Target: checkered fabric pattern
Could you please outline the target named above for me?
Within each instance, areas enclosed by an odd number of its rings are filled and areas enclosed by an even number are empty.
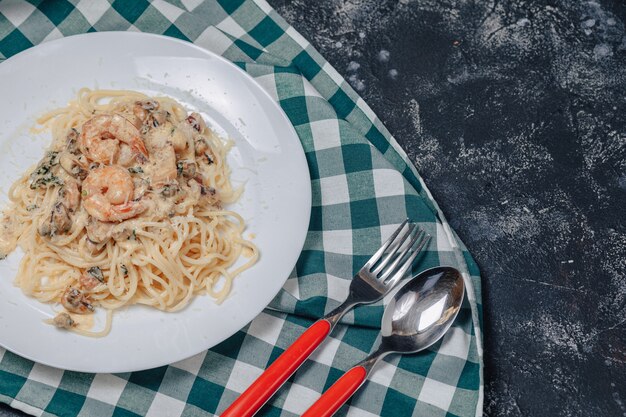
[[[351,278],[391,232],[408,215],[434,237],[419,265],[419,270],[439,265],[455,266],[465,274],[468,295],[457,320],[443,340],[420,354],[388,357],[359,392],[336,415],[358,417],[384,416],[389,417],[412,416],[445,417],[482,415],[482,356],[480,275],[474,261],[448,225],[409,159],[372,111],[322,56],[263,0],[153,0],[62,0],[48,1],[0,0],[0,61],[34,45],[60,37],[94,31],[141,31],[168,35],[190,41],[230,59],[254,77],[284,109],[298,133],[310,168],[313,199],[309,230],[304,249],[288,281],[269,307],[246,327],[216,347],[178,363],[146,371],[121,374],[90,374],[64,371],[37,364],[0,348],[0,400],[36,416],[218,416],[241,392],[317,318],[337,306],[346,295]],[[351,311],[328,339],[257,415],[262,416],[298,416],[343,373],[370,352],[379,339],[379,328],[385,301]]]

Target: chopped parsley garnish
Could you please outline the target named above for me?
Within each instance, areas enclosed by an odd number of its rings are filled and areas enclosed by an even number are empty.
[[[51,173],[51,171],[53,166],[58,165],[58,152],[51,151],[46,154],[46,156],[40,163],[31,175],[31,182],[30,187],[31,189],[44,188],[54,185],[63,185],[63,180]]]
[[[62,179],[54,175],[50,171],[44,175],[39,176],[33,180],[30,186],[31,189],[43,188],[47,188],[51,186],[58,185],[65,185]]]

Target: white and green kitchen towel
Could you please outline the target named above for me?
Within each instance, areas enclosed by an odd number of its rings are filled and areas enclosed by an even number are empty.
[[[311,219],[305,246],[285,286],[264,312],[226,341],[191,358],[167,366],[139,372],[116,374],[93,374],[64,371],[37,364],[0,348],[0,401],[37,416],[218,416],[245,388],[315,320],[338,305],[346,295],[348,282],[394,227],[408,216],[434,237],[415,272],[438,265],[451,265],[464,272],[468,296],[454,325],[443,340],[420,354],[388,357],[356,395],[336,415],[358,417],[385,416],[465,417],[482,415],[483,388],[482,369],[482,313],[479,270],[468,252],[452,231],[409,159],[373,112],[338,73],[295,29],[288,24],[263,0],[52,0],[0,0],[0,61],[40,43],[57,38],[94,31],[138,31],[162,34],[193,42],[234,62],[259,82],[282,107],[297,131],[308,161],[313,198]],[[366,306],[351,311],[317,351],[260,411],[258,416],[297,417],[346,370],[366,356],[378,341],[384,302]]]

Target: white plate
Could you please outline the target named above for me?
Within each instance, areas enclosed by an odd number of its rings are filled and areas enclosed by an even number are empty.
[[[293,269],[306,237],[311,205],[310,179],[306,160],[295,130],[282,110],[253,79],[227,60],[194,45],[168,37],[145,34],[108,32],[74,36],[42,44],[21,53],[0,64],[0,206],[6,206],[8,187],[29,167],[41,158],[50,141],[49,134],[32,135],[29,131],[38,115],[64,105],[83,87],[95,89],[132,89],[150,94],[171,96],[190,109],[198,110],[220,134],[230,136],[236,144],[229,157],[233,180],[238,183],[246,181],[244,195],[232,208],[244,216],[261,254],[259,262],[236,279],[230,296],[219,306],[208,296],[196,297],[189,307],[178,313],[165,313],[142,307],[131,307],[114,314],[112,331],[106,338],[94,339],[55,329],[41,321],[54,315],[51,307],[24,296],[13,284],[21,254],[16,252],[0,264],[0,345],[17,354],[44,364],[65,369],[88,372],[123,372],[152,368],[184,359],[220,343],[250,322],[276,295]],[[96,317],[95,331],[105,320],[102,314]]]

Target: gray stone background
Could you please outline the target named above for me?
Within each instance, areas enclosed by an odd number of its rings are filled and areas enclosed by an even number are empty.
[[[410,156],[452,224],[475,257],[482,271],[485,326],[485,416],[626,416],[626,31],[626,1],[385,0],[269,0],[270,4],[327,58],[376,112]],[[0,406],[0,417],[20,415]]]

